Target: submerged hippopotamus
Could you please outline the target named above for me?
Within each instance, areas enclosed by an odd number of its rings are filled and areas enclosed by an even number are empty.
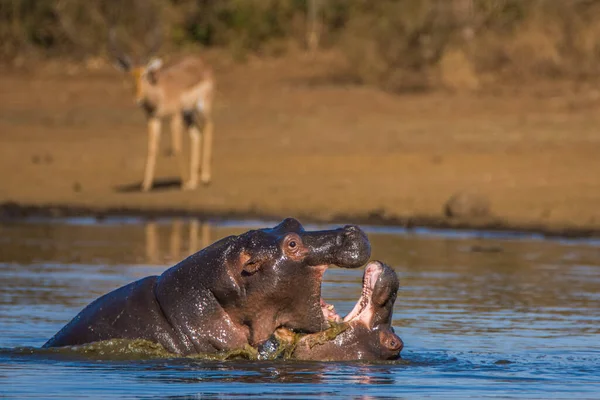
[[[284,328],[278,329],[270,339],[261,346],[261,350],[295,359],[306,360],[340,361],[345,360],[391,360],[398,359],[404,343],[395,333],[391,325],[393,308],[399,286],[399,281],[394,271],[387,265],[377,261],[373,261],[368,264],[364,272],[362,292],[361,296],[354,308],[347,316],[342,319],[334,313],[329,314],[330,319],[337,322],[329,329],[318,333],[303,335],[298,339],[295,334]],[[269,353],[263,354],[263,358],[269,358]]]
[[[339,229],[307,232],[297,220],[289,218],[273,228],[253,230],[237,236],[229,236],[194,254],[158,276],[147,277],[110,292],[91,303],[43,346],[48,347],[75,345],[111,339],[144,339],[161,344],[168,351],[179,354],[212,353],[257,345],[269,338],[276,329],[282,327],[301,332],[317,332],[327,327],[328,305],[320,299],[322,276],[330,263],[345,268],[357,268],[366,263],[370,256],[370,244],[364,232],[356,226],[348,226]]]

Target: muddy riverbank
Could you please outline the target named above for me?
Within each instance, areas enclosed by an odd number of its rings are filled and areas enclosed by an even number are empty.
[[[168,155],[170,136],[164,131],[157,167],[157,188],[148,194],[138,190],[143,172],[147,144],[144,117],[132,100],[131,89],[110,65],[89,69],[51,67],[3,71],[0,81],[0,198],[4,219],[28,215],[188,215],[202,217],[266,218],[273,219],[291,215],[312,222],[348,222],[462,229],[513,230],[572,236],[599,235],[600,229],[600,156],[600,96],[591,83],[566,83],[516,88],[497,88],[478,93],[462,94],[443,92],[395,95],[333,79],[336,59],[326,54],[311,58],[292,56],[275,60],[252,60],[242,66],[207,55],[217,72],[218,92],[215,110],[216,127],[212,184],[190,191],[180,191],[176,161]],[[482,218],[447,219],[444,208],[449,198],[464,191],[477,193],[489,202],[489,215]]]

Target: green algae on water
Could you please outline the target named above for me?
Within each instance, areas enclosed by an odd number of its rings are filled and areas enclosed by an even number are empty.
[[[258,349],[246,344],[243,348],[214,353],[207,353],[191,354],[183,357],[190,359],[212,361],[245,360],[260,360],[293,359],[293,354],[297,346],[301,343],[306,344],[311,348],[331,341],[350,327],[347,323],[330,323],[330,328],[314,334],[302,334],[289,331],[289,336],[273,335],[279,344],[273,353],[259,353]],[[112,339],[86,344],[52,349],[53,352],[76,355],[94,359],[131,360],[165,358],[177,358],[182,356],[168,351],[160,344],[144,339]]]
[[[211,353],[204,353],[192,354],[185,357],[187,358],[214,361],[239,360],[258,360],[259,358],[258,350],[249,345],[245,345],[242,349],[233,349],[225,352]]]
[[[150,359],[179,358],[183,357],[191,359],[214,361],[237,360],[258,360],[258,351],[249,345],[239,349],[234,349],[226,352],[194,354],[183,356],[168,351],[161,345],[157,343],[143,339],[111,339],[108,340],[73,346],[55,348],[49,349],[53,352],[57,352],[65,354],[72,354],[94,359],[129,360]]]
[[[160,344],[150,341],[142,339],[111,339],[109,340],[95,342],[87,344],[58,348],[56,348],[59,352],[66,353],[72,352],[89,358],[124,359],[141,359],[164,358],[170,358],[177,357],[177,355],[168,351]]]

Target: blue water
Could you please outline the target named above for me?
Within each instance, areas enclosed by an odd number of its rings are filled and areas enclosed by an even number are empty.
[[[402,362],[387,364],[312,362],[203,361],[188,359],[118,360],[110,361],[35,350],[93,299],[134,279],[161,272],[186,255],[223,236],[267,224],[258,221],[203,223],[193,220],[161,220],[149,223],[139,219],[109,219],[99,223],[91,218],[56,221],[46,220],[0,224],[0,395],[10,398],[227,398],[234,397],[289,398],[578,398],[600,399],[600,248],[595,240],[546,240],[536,236],[367,228],[373,247],[373,257],[392,265],[400,277],[401,287],[394,313],[394,327],[405,343]],[[359,297],[362,271],[330,268],[326,274],[322,294],[342,315],[348,312]]]

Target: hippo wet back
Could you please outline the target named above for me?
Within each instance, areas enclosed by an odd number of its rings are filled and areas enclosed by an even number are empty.
[[[370,246],[366,235],[357,226],[348,226],[339,229],[307,232],[297,220],[289,218],[273,228],[250,231],[240,235],[227,237],[196,253],[158,276],[146,277],[110,292],[91,303],[43,346],[50,347],[77,345],[111,339],[144,339],[158,343],[171,352],[179,354],[210,353],[242,348],[247,345],[256,345],[266,340],[277,328],[282,327],[302,332],[316,332],[325,328],[327,324],[320,295],[322,277],[328,265],[333,264],[346,268],[356,268],[366,263],[370,255]]]
[[[338,320],[339,325],[335,324],[332,328],[322,332],[304,335],[293,345],[294,335],[287,329],[278,329],[270,341],[261,347],[269,346],[272,339],[277,340],[276,346],[282,344],[291,348],[288,352],[288,357],[303,360],[341,361],[346,360],[393,360],[399,358],[403,345],[402,340],[395,334],[391,324],[394,304],[399,286],[399,282],[396,274],[389,266],[377,261],[369,263],[365,269],[361,296],[354,308],[343,320],[333,313],[329,316],[331,320]],[[283,353],[278,347],[277,352]]]

